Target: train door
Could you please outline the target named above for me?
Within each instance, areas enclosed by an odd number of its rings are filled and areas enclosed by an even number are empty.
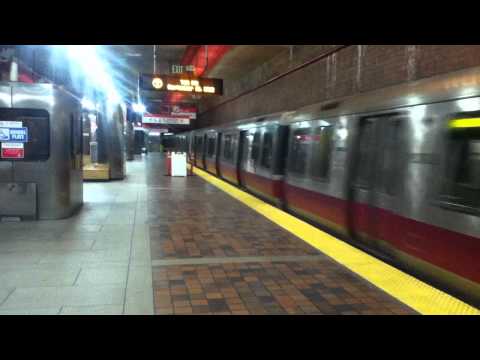
[[[391,232],[396,231],[392,216],[397,205],[398,181],[400,175],[402,159],[400,146],[401,128],[401,119],[397,116],[381,116],[361,119],[358,140],[355,153],[357,157],[354,162],[353,179],[351,186],[349,211],[351,230],[356,238],[377,249],[383,248],[384,241],[391,238]]]
[[[203,136],[201,135],[199,136],[195,136],[194,149],[194,165],[197,167],[201,167],[203,166],[202,162],[203,156],[203,145],[204,147],[203,140]]]
[[[243,164],[246,158],[246,149],[248,149],[248,131],[242,131],[241,130],[240,135],[237,157],[238,155],[237,170],[237,176],[239,184],[239,185],[243,185],[244,184],[244,180],[242,178],[242,169],[244,165]]]
[[[240,134],[241,133],[237,132],[233,134],[232,135],[231,140],[230,151],[230,155],[229,155],[231,163],[234,165],[235,169],[235,178],[234,182],[235,182],[240,185],[239,170],[240,157],[241,155]]]
[[[201,158],[201,165],[204,170],[206,170],[207,167],[206,162],[206,158],[208,147],[208,135],[205,133],[203,136],[203,146]]]
[[[215,160],[215,173],[218,175],[220,175],[220,168],[219,164],[221,153],[221,146],[223,137],[223,133],[219,132],[217,134],[216,144],[215,157],[214,162]]]

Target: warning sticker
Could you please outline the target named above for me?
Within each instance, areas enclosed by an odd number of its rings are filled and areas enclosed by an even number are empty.
[[[0,121],[0,127],[7,128],[19,128],[23,127],[23,123],[20,121]]]
[[[2,143],[1,146],[1,158],[8,159],[20,159],[24,158],[25,153],[24,152],[24,144],[22,143]]]

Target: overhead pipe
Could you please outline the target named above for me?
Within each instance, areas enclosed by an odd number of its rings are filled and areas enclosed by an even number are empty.
[[[206,110],[198,115],[202,115],[220,107],[228,103],[238,99],[270,84],[280,79],[293,73],[317,62],[352,45],[340,45],[302,64],[274,77],[259,85],[222,102]]]

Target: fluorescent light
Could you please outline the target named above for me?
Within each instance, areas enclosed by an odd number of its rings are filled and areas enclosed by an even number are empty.
[[[140,113],[144,113],[146,110],[145,106],[143,104],[137,103],[133,103],[132,106],[132,108],[135,112]]]
[[[110,69],[106,69],[106,64],[97,53],[97,49],[96,46],[90,45],[65,45],[69,59],[75,66],[79,68],[89,82],[95,87],[101,90],[111,102],[116,103],[120,102],[121,99],[110,75]]]
[[[83,98],[81,102],[83,108],[88,110],[92,110],[92,111],[96,110],[95,104],[90,100],[86,98]]]

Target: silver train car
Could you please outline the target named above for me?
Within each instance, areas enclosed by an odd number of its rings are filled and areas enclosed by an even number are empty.
[[[282,208],[397,266],[478,306],[480,302],[480,68],[472,68],[448,74],[350,97],[316,104],[293,111],[244,120],[228,125],[194,131],[186,135],[191,140],[189,158],[192,164],[245,189]]]
[[[74,97],[50,84],[30,84],[13,82],[9,83],[0,83],[0,143],[1,148],[0,161],[0,218],[18,218],[27,220],[46,219],[59,219],[69,217],[83,205],[82,156],[82,137],[81,104]]]

